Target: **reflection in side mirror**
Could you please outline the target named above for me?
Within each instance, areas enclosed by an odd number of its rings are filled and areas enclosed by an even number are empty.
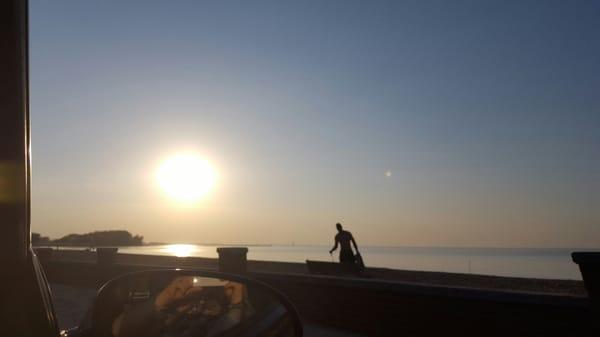
[[[159,337],[244,336],[278,336],[301,337],[302,329],[297,313],[287,299],[274,289],[256,281],[218,273],[177,270],[160,270],[129,274],[109,282],[100,291],[93,308],[91,335],[106,337],[129,337],[136,336]]]

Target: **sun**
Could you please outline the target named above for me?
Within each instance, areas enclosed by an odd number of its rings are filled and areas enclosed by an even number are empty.
[[[169,197],[178,202],[188,204],[197,202],[204,198],[214,187],[218,178],[215,170],[211,164],[206,160],[194,154],[180,154],[170,157],[162,162],[156,171],[156,180],[158,184]]]

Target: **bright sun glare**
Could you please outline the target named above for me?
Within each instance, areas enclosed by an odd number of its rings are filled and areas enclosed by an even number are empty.
[[[209,162],[193,154],[180,154],[169,158],[162,163],[156,172],[156,178],[159,185],[167,195],[176,201],[183,203],[193,203],[197,202],[207,195],[213,188],[216,182],[217,176],[215,170]]]
[[[185,244],[172,244],[165,247],[164,251],[169,254],[178,257],[188,257],[193,253],[198,250],[197,249],[195,245]]]

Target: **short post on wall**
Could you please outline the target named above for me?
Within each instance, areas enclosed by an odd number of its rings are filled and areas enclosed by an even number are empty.
[[[219,256],[219,271],[222,272],[236,274],[242,274],[247,272],[247,257],[248,247],[220,247],[216,249]]]

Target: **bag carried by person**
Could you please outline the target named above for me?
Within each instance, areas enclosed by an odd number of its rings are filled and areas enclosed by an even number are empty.
[[[357,252],[355,256],[355,263],[356,263],[358,267],[361,271],[365,269],[365,265],[364,264],[363,259],[360,253]]]

